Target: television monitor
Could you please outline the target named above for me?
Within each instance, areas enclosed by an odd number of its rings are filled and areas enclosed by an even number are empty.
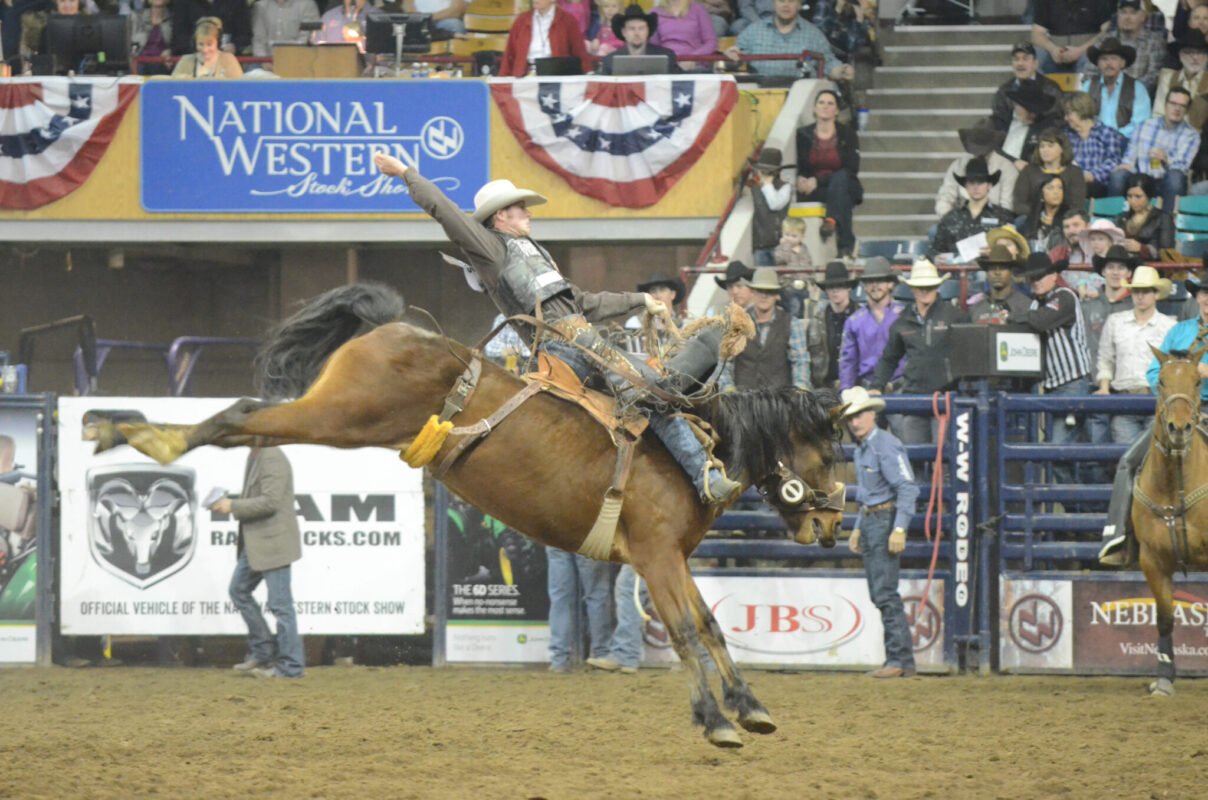
[[[431,48],[432,34],[430,24],[431,16],[427,14],[389,14],[375,10],[369,13],[366,19],[365,46],[365,53],[392,55],[396,53],[396,25],[403,26],[402,52],[416,54],[429,52]]]
[[[93,72],[103,74],[111,74],[129,71],[131,43],[127,17],[118,15],[53,15],[48,18],[46,30],[47,52],[56,58],[58,71]]]

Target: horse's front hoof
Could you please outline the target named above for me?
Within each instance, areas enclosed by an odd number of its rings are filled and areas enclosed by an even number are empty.
[[[738,722],[741,727],[747,731],[758,734],[769,734],[774,733],[778,728],[766,711],[753,711],[739,718]]]
[[[716,746],[726,748],[739,748],[744,745],[736,729],[731,725],[717,726],[707,732],[706,737],[710,743]]]
[[[1148,695],[1151,697],[1172,697],[1175,693],[1173,682],[1165,678],[1161,678],[1150,684],[1148,688]]]

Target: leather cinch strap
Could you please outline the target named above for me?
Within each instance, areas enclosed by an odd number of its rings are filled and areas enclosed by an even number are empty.
[[[486,436],[500,423],[527,400],[543,389],[541,384],[535,382],[527,385],[513,396],[488,417],[470,426],[454,428],[449,434],[462,437],[443,459],[433,472],[435,478],[440,479],[445,473],[461,456],[466,450]]]

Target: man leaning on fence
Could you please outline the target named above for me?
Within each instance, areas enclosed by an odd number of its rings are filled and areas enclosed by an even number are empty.
[[[911,677],[915,674],[912,637],[899,590],[900,555],[905,547],[907,526],[914,512],[919,491],[903,445],[891,432],[876,427],[876,413],[885,407],[885,401],[872,396],[861,386],[842,391],[845,423],[857,444],[854,455],[857,480],[856,500],[859,509],[849,544],[851,551],[863,556],[870,598],[881,614],[883,628],[885,655],[884,666],[868,674],[877,678]]]
[[[1118,463],[1099,558],[1100,563],[1107,566],[1123,566],[1131,560],[1133,548],[1124,546],[1131,540],[1130,519],[1133,482],[1149,448],[1152,430],[1152,423],[1143,435],[1139,436]],[[1208,343],[1208,267],[1197,275],[1187,278],[1185,282],[1188,292],[1194,296],[1199,313],[1195,318],[1179,322],[1170,329],[1160,347],[1161,351],[1168,354],[1177,351],[1189,352]],[[1208,403],[1208,353],[1198,365],[1201,382],[1201,403]],[[1155,391],[1161,364],[1154,357],[1150,362],[1146,375],[1149,388]]]

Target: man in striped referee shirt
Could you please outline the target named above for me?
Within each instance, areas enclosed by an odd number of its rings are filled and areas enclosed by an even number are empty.
[[[1091,364],[1084,321],[1078,295],[1058,276],[1062,266],[1054,264],[1045,252],[1030,254],[1021,276],[1030,283],[1033,298],[1026,312],[1012,311],[1009,316],[1010,322],[1023,324],[1040,334],[1044,350],[1044,373],[1042,384],[1045,395],[1085,396],[1091,393]],[[1077,438],[1078,426],[1068,424],[1069,418],[1058,417],[1053,421],[1051,443],[1056,444]],[[1058,481],[1064,483],[1073,482],[1073,466],[1060,463],[1053,468]]]

